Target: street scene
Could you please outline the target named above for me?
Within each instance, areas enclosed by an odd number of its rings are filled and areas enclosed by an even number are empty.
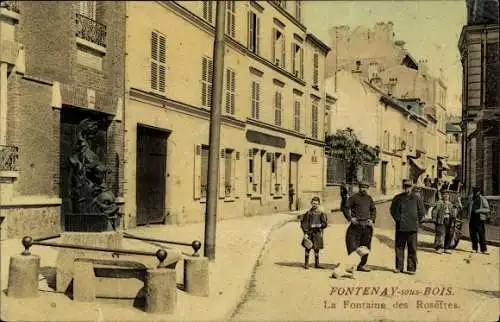
[[[0,321],[496,321],[500,319],[500,102],[499,0],[418,1],[0,1],[0,7]]]

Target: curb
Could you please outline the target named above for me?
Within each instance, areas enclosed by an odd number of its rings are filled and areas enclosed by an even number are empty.
[[[291,222],[296,220],[291,218],[289,219],[285,219],[273,225],[267,234],[266,239],[264,243],[259,252],[259,254],[254,265],[253,266],[242,294],[236,304],[230,309],[226,315],[224,320],[227,321],[233,320],[235,315],[238,313],[243,304],[247,301],[252,289],[255,287],[255,276],[258,268],[261,264],[265,253],[268,248],[272,233],[276,230],[282,227]]]

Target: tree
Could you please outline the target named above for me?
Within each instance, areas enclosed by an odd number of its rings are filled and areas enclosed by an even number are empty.
[[[327,153],[331,156],[338,156],[344,159],[346,163],[345,169],[347,182],[354,183],[358,181],[357,175],[358,171],[363,164],[370,163],[379,163],[379,150],[378,146],[374,148],[360,142],[353,129],[348,127],[343,130],[339,130],[334,134],[326,137],[326,143]]]

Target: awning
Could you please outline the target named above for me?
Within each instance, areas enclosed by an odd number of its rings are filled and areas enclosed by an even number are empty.
[[[448,170],[449,168],[449,167],[445,160],[441,159],[440,159],[438,163],[438,165],[440,165],[442,169]]]
[[[419,170],[424,171],[425,171],[426,168],[421,161],[422,160],[411,158],[410,159],[411,163],[419,169]]]

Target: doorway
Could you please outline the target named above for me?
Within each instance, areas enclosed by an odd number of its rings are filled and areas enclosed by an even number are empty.
[[[166,192],[166,176],[167,154],[167,140],[170,132],[145,126],[138,125],[137,130],[136,194],[136,206],[137,210],[136,225],[144,225],[158,223],[165,223],[165,218],[166,200],[165,196]]]
[[[299,202],[298,198],[299,194],[299,186],[298,181],[299,175],[298,170],[299,172],[299,160],[301,156],[302,155],[291,153],[290,152],[289,158],[290,162],[289,173],[289,184],[293,185],[293,186],[295,193],[291,208],[293,212],[293,210],[298,210],[299,208]]]
[[[387,193],[387,189],[386,185],[387,179],[387,166],[388,162],[387,161],[383,161],[381,165],[381,193],[384,195],[388,194]]]

